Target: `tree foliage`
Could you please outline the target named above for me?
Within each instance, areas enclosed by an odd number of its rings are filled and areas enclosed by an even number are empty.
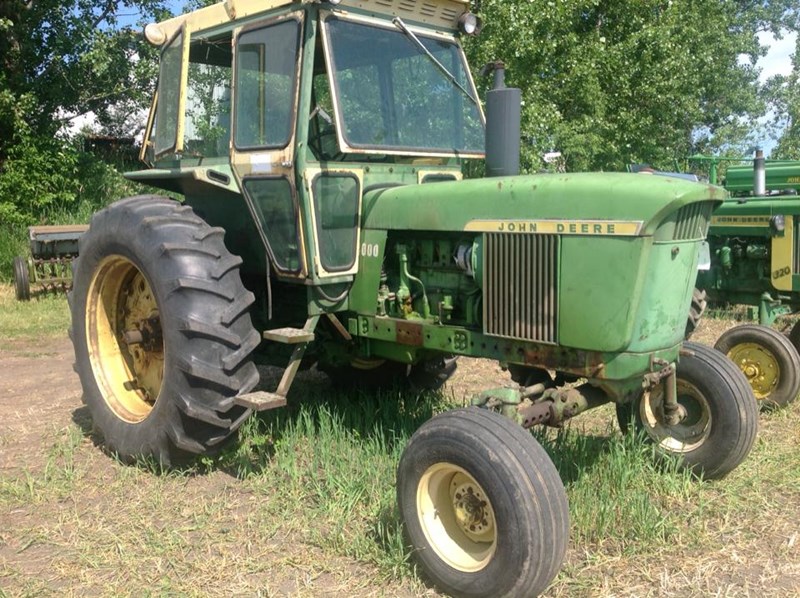
[[[123,102],[143,102],[151,93],[154,68],[151,49],[143,41],[139,28],[120,27],[120,20],[127,15],[142,14],[153,17],[164,14],[163,0],[130,0],[122,3],[96,0],[5,0],[0,6],[0,87],[6,95],[0,109],[0,143],[11,136],[20,117],[35,134],[53,133],[67,116],[95,112],[102,120],[111,107]],[[22,113],[14,103],[27,102]],[[5,155],[0,144],[0,159]]]
[[[792,72],[787,76],[776,76],[770,82],[769,87],[773,101],[773,106],[776,123],[783,129],[778,142],[770,157],[782,159],[800,160],[800,35],[797,35],[795,51],[792,57]]]
[[[154,18],[165,15],[163,0],[130,0],[118,3],[107,0],[3,0],[0,4],[0,222],[30,222],[54,206],[66,206],[77,200],[83,186],[78,178],[80,157],[73,147],[58,137],[58,131],[70,117],[93,112],[109,132],[118,134],[126,116],[137,113],[151,95],[155,69],[152,50],[143,40],[139,30],[120,24],[133,14]]]
[[[648,162],[665,165],[699,151],[714,153],[731,146],[747,146],[757,118],[767,113],[766,97],[758,83],[758,71],[752,65],[766,50],[758,43],[758,30],[796,29],[799,9],[795,0],[757,1],[709,0],[556,0],[531,2],[527,0],[484,0],[479,6],[486,25],[480,37],[467,43],[473,66],[500,58],[507,64],[509,83],[523,89],[523,163],[529,170],[542,167],[540,156],[548,150],[562,151],[568,170],[621,169],[629,162]]]

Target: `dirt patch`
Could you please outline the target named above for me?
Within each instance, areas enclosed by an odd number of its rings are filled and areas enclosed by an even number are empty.
[[[0,350],[0,394],[4,407],[4,416],[0,426],[0,471],[18,468],[27,463],[31,455],[45,448],[42,431],[60,429],[71,424],[73,412],[80,407],[80,384],[72,368],[73,356],[71,343],[65,337],[41,342],[14,340],[6,342]]]

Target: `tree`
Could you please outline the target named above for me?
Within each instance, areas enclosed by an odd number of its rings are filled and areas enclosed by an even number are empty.
[[[798,34],[795,51],[792,57],[793,71],[787,76],[777,76],[771,79],[769,87],[773,100],[773,106],[776,124],[783,129],[777,145],[772,152],[771,157],[778,159],[800,160],[800,36]]]
[[[124,100],[144,101],[151,94],[153,74],[152,50],[143,41],[139,30],[118,27],[121,17],[138,13],[151,18],[166,15],[162,0],[130,0],[119,3],[106,0],[5,0],[0,6],[0,89],[6,97],[0,109],[0,162],[5,155],[5,143],[14,136],[15,120],[19,119],[13,104],[22,102],[26,108],[23,119],[35,134],[51,133],[60,126],[64,116],[94,112],[102,119],[110,107]]]
[[[120,21],[128,15],[139,14],[150,20],[169,15],[162,0],[127,0],[119,3],[108,0],[3,0],[0,4],[0,222],[28,222],[40,211],[58,203],[67,204],[75,198],[81,186],[75,175],[76,153],[56,134],[68,117],[94,112],[101,123],[113,123],[115,114],[130,113],[145,105],[152,93],[156,63],[153,57],[155,50],[145,43],[139,31],[120,26]]]
[[[756,35],[759,30],[797,27],[798,9],[795,0],[745,2],[727,0],[573,0],[550,1],[484,0],[480,6],[486,25],[480,37],[466,43],[474,66],[499,58],[507,64],[509,83],[523,89],[523,163],[529,171],[542,167],[541,154],[553,149],[563,152],[568,170],[623,169],[629,162],[650,162],[666,167],[696,151],[715,152],[733,146],[746,146],[756,119],[766,113],[766,103],[758,83],[758,71],[751,65],[765,52]],[[750,63],[739,58],[743,55],[751,56]]]

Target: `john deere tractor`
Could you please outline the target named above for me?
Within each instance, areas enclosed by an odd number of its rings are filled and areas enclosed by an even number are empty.
[[[396,472],[399,511],[422,571],[445,592],[466,596],[536,595],[545,589],[559,569],[568,543],[568,503],[557,470],[527,429],[536,424],[558,425],[588,408],[615,401],[621,425],[641,428],[662,451],[677,456],[685,467],[711,478],[727,475],[749,454],[757,429],[757,404],[743,374],[718,352],[682,340],[701,247],[714,208],[726,197],[721,187],[632,174],[518,175],[520,93],[504,86],[502,64],[488,65],[496,83],[486,98],[488,125],[458,37],[479,32],[481,24],[464,0],[228,0],[146,28],[146,38],[161,49],[160,75],[141,157],[152,167],[128,177],[184,196],[183,203],[152,195],[128,198],[98,212],[81,241],[71,302],[73,343],[85,401],[109,449],[126,459],[148,454],[164,462],[217,450],[254,411],[282,407],[297,370],[313,364],[340,384],[359,380],[440,383],[463,355],[498,360],[509,368],[518,385],[482,392],[469,407],[442,413],[423,425],[410,439]],[[285,372],[277,388],[261,389],[255,363],[278,364]],[[487,179],[461,180],[464,161],[486,158]]]
[[[800,325],[795,324],[787,338],[770,327],[779,317],[800,311],[800,182],[800,161],[766,161],[760,151],[750,163],[727,167],[724,186],[732,195],[713,215],[708,239],[710,258],[707,266],[699,272],[697,286],[708,305],[744,304],[757,308],[759,325],[750,324],[734,327],[720,337],[716,346],[736,363],[746,375],[763,407],[783,406],[794,400],[800,391]],[[693,156],[690,160],[710,163],[710,180],[715,184],[720,158]]]

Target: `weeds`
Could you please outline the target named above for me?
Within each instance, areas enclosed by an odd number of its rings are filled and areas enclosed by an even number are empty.
[[[0,504],[18,502],[32,504],[39,504],[53,500],[60,500],[70,495],[82,474],[80,466],[76,462],[76,453],[83,440],[82,431],[73,425],[55,433],[55,439],[48,451],[46,461],[41,472],[25,466],[21,475],[15,479],[0,478]]]

